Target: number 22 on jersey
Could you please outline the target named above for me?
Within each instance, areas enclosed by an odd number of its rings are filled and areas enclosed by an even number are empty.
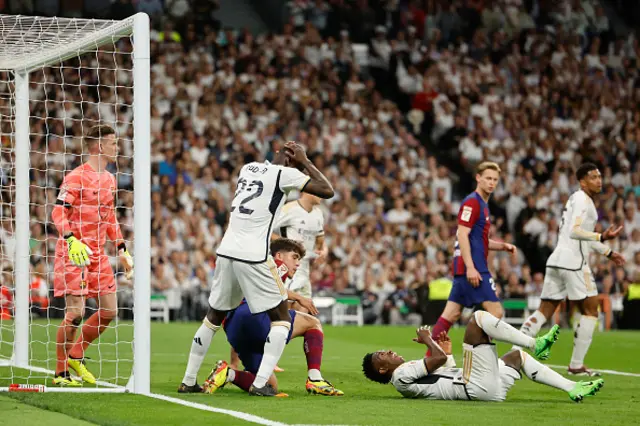
[[[238,212],[242,214],[250,215],[255,211],[245,206],[245,204],[258,197],[263,193],[264,187],[263,182],[259,180],[253,180],[249,183],[245,178],[240,178],[238,181],[237,189],[235,193],[231,208],[231,212],[235,211],[236,207],[238,207]],[[240,198],[239,204],[235,203]]]

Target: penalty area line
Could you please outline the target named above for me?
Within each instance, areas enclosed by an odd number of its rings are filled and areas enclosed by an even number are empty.
[[[640,373],[633,373],[613,370],[601,369],[593,368],[593,370],[598,372],[607,374],[623,376],[632,377],[640,377]],[[567,368],[566,364],[565,366],[557,365],[545,364],[549,367],[554,368],[552,369],[565,370],[565,372]]]

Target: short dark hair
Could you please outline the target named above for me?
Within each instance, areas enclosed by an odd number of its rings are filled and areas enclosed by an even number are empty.
[[[386,374],[382,374],[374,368],[373,361],[373,357],[375,353],[369,353],[364,356],[362,364],[363,373],[369,380],[383,384],[389,383],[392,375]]]
[[[576,177],[578,181],[579,181],[585,178],[588,174],[589,173],[594,170],[598,170],[598,166],[593,163],[585,163],[581,165],[577,169],[576,173]]]
[[[102,138],[112,134],[116,135],[116,130],[112,126],[105,124],[100,124],[98,125],[92,126],[86,134],[84,138],[85,145],[89,148],[92,146]]]
[[[271,242],[271,255],[274,256],[279,252],[295,252],[299,254],[300,258],[304,257],[306,253],[306,250],[302,244],[298,241],[286,238],[279,238]]]

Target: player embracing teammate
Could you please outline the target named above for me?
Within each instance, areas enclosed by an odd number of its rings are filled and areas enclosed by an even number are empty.
[[[507,243],[494,241],[489,238],[490,224],[490,216],[488,202],[499,181],[501,169],[495,162],[483,162],[477,166],[476,178],[477,184],[477,189],[463,200],[457,218],[458,227],[452,269],[454,277],[453,287],[446,305],[433,330],[433,335],[438,336],[443,332],[447,333],[450,328],[460,317],[463,307],[471,307],[475,305],[481,305],[483,309],[499,319],[503,316],[503,310],[497,295],[494,281],[489,271],[487,259],[489,250],[504,251],[515,253],[516,247]]]

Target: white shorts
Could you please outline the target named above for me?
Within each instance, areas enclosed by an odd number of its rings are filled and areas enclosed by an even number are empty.
[[[282,301],[287,299],[287,292],[277,271],[277,267],[271,256],[264,262],[256,264],[247,263],[218,256],[211,291],[208,301],[211,308],[222,311],[228,311],[236,308],[241,302],[244,296],[251,312],[255,314],[269,310],[279,305]]]
[[[521,377],[518,371],[506,365],[503,360],[499,358],[494,344],[483,344],[474,346],[463,343],[464,354],[463,369],[463,381],[467,382],[466,387],[468,396],[473,400],[492,401],[504,401],[509,390]]]
[[[288,289],[301,295],[308,298],[312,298],[312,291],[310,279],[308,273],[297,271],[294,276],[290,281],[288,285]]]
[[[585,266],[582,270],[574,271],[567,270],[551,267],[546,267],[545,276],[541,299],[556,300],[563,300],[567,297],[571,300],[582,300],[588,297],[593,297],[598,295],[598,293],[594,278],[589,267]]]

